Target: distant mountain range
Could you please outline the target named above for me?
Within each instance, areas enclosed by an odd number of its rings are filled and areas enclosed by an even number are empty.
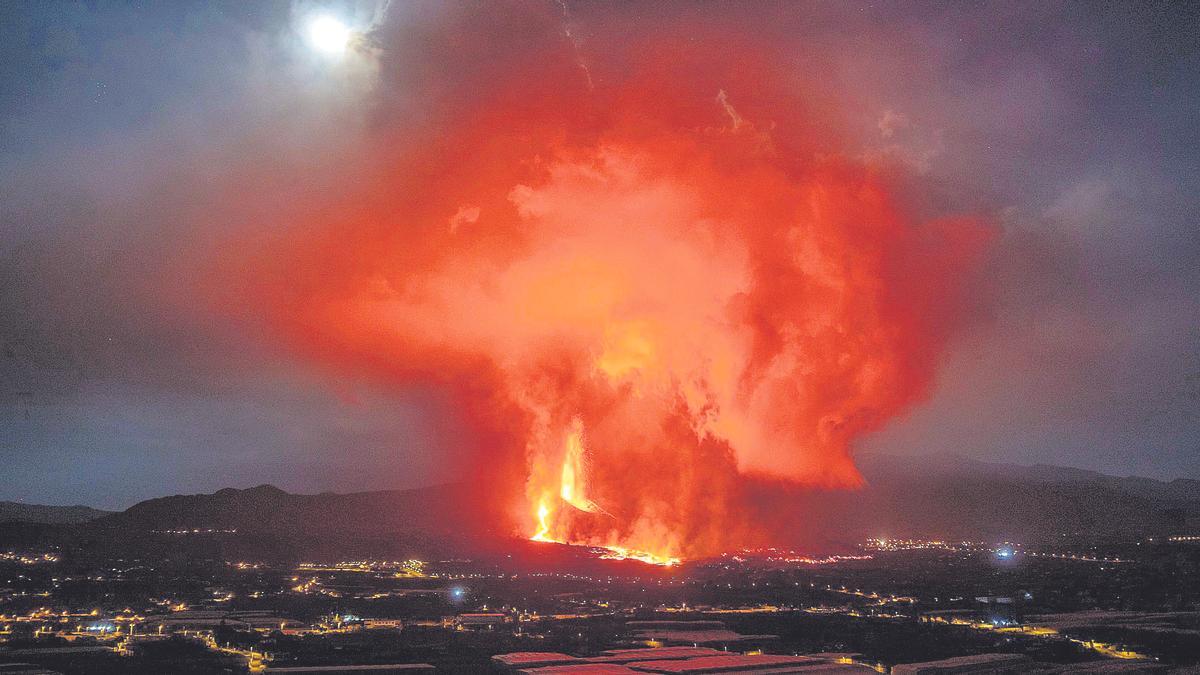
[[[1134,476],[1118,477],[1082,469],[1041,464],[1029,465],[989,462],[950,453],[941,453],[911,457],[881,454],[861,454],[856,457],[856,462],[868,480],[873,482],[893,480],[897,477],[914,478],[918,476],[948,479],[956,477],[971,477],[1010,482],[1025,482],[1033,484],[1077,483],[1095,485],[1136,496],[1157,499],[1200,500],[1200,480],[1184,478],[1166,481]]]
[[[878,536],[937,536],[960,539],[1031,541],[1059,541],[1063,536],[1097,540],[1132,540],[1149,536],[1200,532],[1200,481],[1189,479],[1162,481],[1138,477],[1115,477],[1091,471],[1045,465],[1028,466],[987,462],[950,454],[907,457],[888,455],[860,455],[856,460],[869,485],[853,497],[832,500],[839,521],[851,531]]]
[[[0,522],[12,522],[46,524],[80,524],[112,513],[85,506],[58,506],[26,504],[17,502],[0,501]]]
[[[235,529],[245,532],[264,533],[324,529],[349,534],[389,534],[416,531],[458,530],[468,526],[462,503],[451,486],[438,486],[407,490],[393,490],[344,494],[326,493],[312,495],[292,494],[271,485],[261,485],[250,489],[225,488],[213,494],[171,496],[143,501],[122,512],[109,515],[91,524],[96,527],[132,530]]]
[[[1044,465],[1026,466],[985,462],[955,455],[920,456],[860,455],[857,460],[868,485],[857,491],[799,490],[766,483],[756,494],[757,506],[783,539],[777,544],[819,550],[847,549],[869,537],[915,537],[963,540],[1040,542],[1091,541],[1132,541],[1151,536],[1200,533],[1200,481],[1183,479],[1168,482],[1136,477],[1115,477],[1089,471]],[[80,551],[142,548],[186,557],[200,554],[213,556],[386,555],[499,555],[519,558],[535,550],[543,558],[546,549],[487,528],[500,505],[488,503],[486,491],[477,486],[447,485],[410,490],[300,495],[264,485],[247,489],[224,489],[209,495],[172,496],[144,501],[120,513],[109,514],[84,507],[24,507],[13,520],[74,524],[54,536],[67,537]]]
[[[368,557],[475,555],[493,549],[494,537],[480,525],[484,519],[471,517],[473,512],[463,486],[436,486],[417,489],[350,493],[292,494],[268,484],[246,489],[226,488],[211,494],[171,496],[143,501],[122,512],[111,514],[85,524],[71,533],[72,545],[82,552],[106,555],[116,549],[135,554],[148,551],[184,559],[200,556],[221,559],[263,559],[308,557],[346,559]]]

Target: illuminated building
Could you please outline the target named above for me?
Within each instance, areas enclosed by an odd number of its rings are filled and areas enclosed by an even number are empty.
[[[506,623],[508,619],[506,615],[499,613],[465,613],[457,616],[454,622],[456,627],[461,630],[491,630]]]

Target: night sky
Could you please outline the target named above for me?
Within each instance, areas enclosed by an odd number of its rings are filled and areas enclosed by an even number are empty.
[[[655,32],[717,55],[732,44],[769,43],[770,68],[780,82],[796,82],[797,96],[836,122],[847,158],[901,167],[917,212],[980,214],[996,232],[973,277],[968,307],[938,362],[929,396],[854,444],[858,449],[897,454],[957,453],[986,460],[1067,465],[1122,475],[1200,479],[1200,10],[1183,3],[872,3],[638,4],[614,8],[605,3],[323,3],[5,2],[0,14],[0,500],[123,508],[142,498],[270,483],[295,491],[347,491],[417,486],[456,479],[467,434],[444,390],[424,379],[403,387],[308,357],[274,334],[231,266],[240,242],[287,240],[298,203],[309,218],[339,219],[320,206],[361,190],[387,194],[376,167],[425,135],[448,134],[445,117],[496,101],[487,72],[558,59],[584,91],[602,92],[629,67],[623,41]],[[307,44],[307,22],[317,13],[334,14],[367,36],[352,54],[330,57]],[[755,81],[715,81],[696,84],[735,102],[752,98]],[[724,113],[713,99],[714,125]]]

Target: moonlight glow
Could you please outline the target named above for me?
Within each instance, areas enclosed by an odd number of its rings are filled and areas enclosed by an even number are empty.
[[[320,16],[311,20],[308,26],[308,38],[311,45],[317,50],[329,54],[340,54],[345,51],[350,39],[351,31],[345,24],[330,16]]]

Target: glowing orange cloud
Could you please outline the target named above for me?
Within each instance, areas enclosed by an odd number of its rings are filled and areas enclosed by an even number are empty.
[[[513,497],[512,518],[517,532],[535,539],[593,545],[659,562],[728,550],[769,536],[742,508],[747,476],[763,476],[802,485],[852,488],[862,483],[851,457],[852,442],[909,407],[927,391],[940,353],[960,314],[962,282],[982,251],[987,231],[972,219],[917,220],[904,208],[889,177],[840,153],[814,151],[810,135],[821,128],[747,67],[678,78],[660,44],[634,73],[590,91],[581,85],[571,57],[561,72],[512,75],[475,101],[475,109],[448,111],[443,134],[366,172],[357,200],[318,213],[270,250],[255,298],[271,325],[302,351],[325,362],[405,383],[431,384],[449,393],[478,438],[476,465],[488,488]],[[743,111],[731,86],[758,82]]]

